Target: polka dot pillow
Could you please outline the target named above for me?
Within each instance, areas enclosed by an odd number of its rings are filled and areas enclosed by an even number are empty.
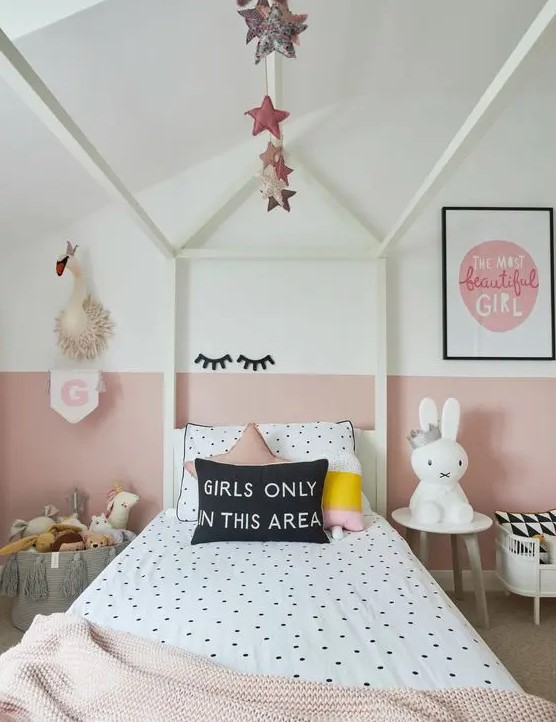
[[[262,424],[256,425],[272,453],[292,461],[311,461],[324,458],[329,461],[329,471],[346,471],[361,475],[361,465],[355,454],[355,439],[353,425],[349,420],[341,422],[316,422],[300,424]],[[189,424],[177,433],[174,454],[177,478],[181,478],[181,487],[176,511],[178,519],[182,521],[197,521],[198,511],[198,489],[197,480],[182,466],[185,462],[216,455],[228,453],[243,433],[245,426],[215,426],[211,427]]]

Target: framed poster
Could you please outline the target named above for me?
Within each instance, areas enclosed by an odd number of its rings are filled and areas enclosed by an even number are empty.
[[[554,267],[553,208],[444,207],[442,211],[443,304],[443,358],[474,360],[554,360],[556,356],[554,320]]]

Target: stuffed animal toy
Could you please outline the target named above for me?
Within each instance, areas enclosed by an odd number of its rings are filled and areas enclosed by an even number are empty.
[[[59,534],[52,545],[51,551],[63,551],[62,546],[65,545],[70,545],[81,544],[83,549],[83,539],[80,533],[74,530],[69,530]]]
[[[48,531],[38,536],[34,544],[35,550],[40,553],[46,553],[50,552],[54,543],[56,539],[56,534],[52,531]]]
[[[77,513],[73,513],[66,516],[58,516],[57,522],[71,526],[80,531],[87,531],[87,526],[78,519]]]
[[[112,540],[112,544],[116,545],[126,541],[132,541],[136,536],[135,532],[125,529],[113,529],[108,523],[104,515],[93,516],[89,530],[89,532],[94,532],[102,534],[108,537]]]
[[[120,484],[114,482],[113,488],[108,494],[108,504],[104,514],[111,527],[117,529],[126,529],[130,509],[138,502],[139,498],[136,494],[124,491]]]
[[[59,552],[69,552],[82,551],[85,549],[85,545],[83,539],[79,540],[81,541],[76,541],[72,543],[65,542],[60,545]]]
[[[89,532],[97,532],[103,534],[108,534],[112,532],[113,528],[108,522],[105,515],[101,514],[100,516],[91,516],[91,523],[89,527]]]
[[[23,538],[13,541],[0,549],[0,556],[8,555],[22,551],[33,549],[42,553],[50,552],[54,543],[60,534],[66,532],[71,532],[76,533],[73,527],[60,524],[51,524],[51,528],[42,534]]]
[[[113,545],[112,544],[112,539],[106,535],[101,534],[93,532],[89,532],[86,536],[85,545],[87,549],[94,549]]]
[[[43,515],[27,521],[20,519],[15,520],[10,528],[9,539],[11,541],[19,535],[21,537],[27,537],[39,535],[50,530],[53,524],[59,521],[57,517],[59,510],[52,505],[48,505],[43,508]]]
[[[411,498],[409,507],[415,519],[422,524],[434,524],[444,521],[458,526],[469,523],[473,520],[473,511],[459,483],[468,468],[468,458],[466,452],[456,441],[460,417],[460,404],[455,398],[448,398],[443,406],[441,423],[435,402],[429,398],[423,398],[419,408],[420,430],[411,432],[407,438],[412,447],[411,464],[420,481]]]

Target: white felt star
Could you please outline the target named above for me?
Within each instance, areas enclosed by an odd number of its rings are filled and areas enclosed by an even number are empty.
[[[257,175],[261,182],[261,193],[264,199],[274,198],[279,205],[283,205],[283,201],[282,192],[287,188],[287,183],[279,179],[273,166],[269,166]]]

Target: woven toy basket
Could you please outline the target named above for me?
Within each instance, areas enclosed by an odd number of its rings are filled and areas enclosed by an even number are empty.
[[[84,590],[130,542],[126,541],[117,545],[75,552],[43,553],[24,551],[12,555],[5,564],[0,581],[0,594],[13,597],[11,612],[11,622],[18,630],[27,631],[36,614],[47,615],[59,612],[65,612]]]

